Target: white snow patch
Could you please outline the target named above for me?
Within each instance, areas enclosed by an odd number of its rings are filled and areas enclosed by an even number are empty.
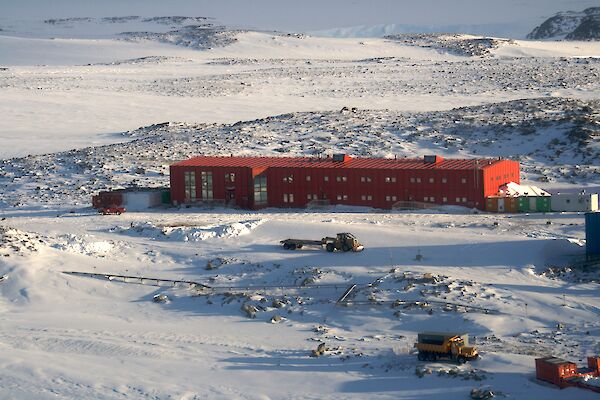
[[[266,221],[264,220],[249,220],[219,225],[211,225],[198,227],[180,226],[158,226],[151,222],[134,223],[129,227],[116,227],[113,231],[130,235],[147,237],[160,240],[167,240],[189,242],[198,242],[213,238],[228,238],[240,236],[247,234]]]
[[[68,234],[59,238],[60,241],[52,246],[54,248],[72,253],[87,255],[104,257],[112,253],[115,247],[114,242],[105,240],[95,241],[91,241],[73,234]]]

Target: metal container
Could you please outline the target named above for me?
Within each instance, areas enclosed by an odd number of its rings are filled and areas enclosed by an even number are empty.
[[[538,212],[550,212],[551,210],[551,197],[549,196],[540,196],[536,198],[536,208]]]
[[[445,341],[456,336],[458,336],[462,338],[465,346],[469,346],[469,335],[466,333],[460,333],[438,332],[423,332],[418,334],[418,342],[421,343],[440,345]]]
[[[559,386],[561,386],[561,381],[565,378],[573,376],[577,374],[577,367],[574,363],[555,357],[546,357],[542,358],[535,359],[536,367],[536,377],[541,380],[549,382]]]
[[[521,212],[530,212],[531,210],[530,204],[529,197],[522,196],[518,198],[518,211]]]
[[[588,367],[591,371],[595,371],[596,373],[600,373],[600,357],[587,357]]]
[[[600,259],[600,212],[591,212],[585,214],[585,219],[586,225],[585,229],[586,233],[586,257],[589,259]]]

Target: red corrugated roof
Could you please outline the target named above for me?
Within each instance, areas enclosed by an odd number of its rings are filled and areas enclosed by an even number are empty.
[[[437,163],[425,163],[423,158],[414,159],[402,158],[397,159],[385,158],[353,158],[344,162],[335,162],[332,158],[304,157],[234,157],[200,156],[173,164],[173,166],[208,167],[240,167],[259,168],[263,167],[298,168],[328,168],[351,169],[431,169],[454,170],[473,169],[478,165],[481,169],[500,161],[496,159],[446,159]]]

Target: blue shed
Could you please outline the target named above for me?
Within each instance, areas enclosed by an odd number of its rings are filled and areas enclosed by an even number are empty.
[[[586,256],[588,259],[593,258],[600,258],[600,212],[591,212],[585,214],[586,228]]]

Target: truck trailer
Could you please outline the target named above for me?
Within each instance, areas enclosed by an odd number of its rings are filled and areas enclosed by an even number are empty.
[[[468,334],[464,333],[451,333],[429,332],[423,332],[418,334],[417,342],[414,346],[418,351],[418,359],[421,361],[436,361],[439,359],[447,359],[456,361],[461,364],[478,358],[478,352],[475,347],[469,346],[469,341]]]

